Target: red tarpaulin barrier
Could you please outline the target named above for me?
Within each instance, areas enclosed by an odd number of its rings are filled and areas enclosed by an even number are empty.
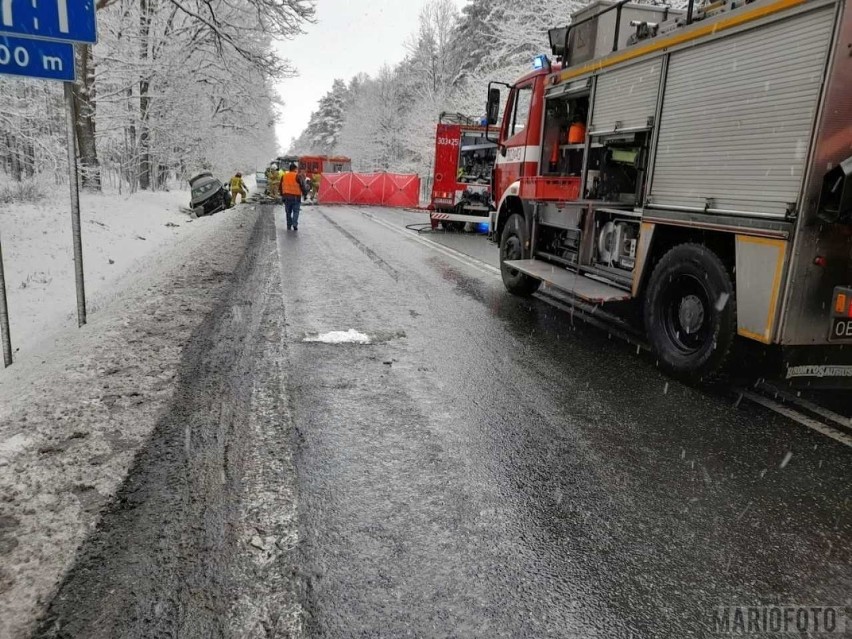
[[[335,174],[322,174],[318,196],[320,201],[325,204],[347,204],[349,201],[349,194],[351,190],[352,173],[337,173]]]
[[[378,176],[375,174],[366,174],[352,173],[352,187],[349,199],[349,204],[354,204],[370,206],[377,206],[381,205],[381,195],[374,192],[372,187]]]
[[[385,174],[385,181],[382,192],[383,206],[390,207],[417,207],[419,204],[420,190],[420,178],[416,175],[407,175]]]
[[[417,175],[410,175],[383,173],[364,174],[360,173],[322,174],[318,196],[320,204],[352,204],[372,206],[400,207],[415,207],[419,206],[420,180]]]

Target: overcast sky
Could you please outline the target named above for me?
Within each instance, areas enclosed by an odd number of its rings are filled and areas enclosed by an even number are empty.
[[[416,30],[419,13],[426,0],[317,0],[317,24],[308,26],[304,35],[278,45],[279,52],[299,69],[299,77],[281,82],[279,90],[286,104],[277,129],[279,143],[282,151],[286,151],[292,137],[297,137],[305,127],[318,101],[330,88],[335,78],[341,78],[347,81],[359,72],[374,74],[385,63],[392,65],[401,61],[405,54],[405,42]],[[459,7],[464,6],[468,0],[454,0]]]

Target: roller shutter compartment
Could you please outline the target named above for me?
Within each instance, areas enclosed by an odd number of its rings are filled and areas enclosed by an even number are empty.
[[[659,89],[661,64],[661,58],[651,60],[612,71],[598,76],[591,128],[592,132],[605,132],[614,130],[618,122],[618,128],[639,128],[648,126],[648,119],[654,116]]]
[[[833,28],[834,8],[823,8],[784,19],[776,23],[673,53],[669,64],[650,201],[657,205],[704,207],[784,216],[789,204],[797,206]]]

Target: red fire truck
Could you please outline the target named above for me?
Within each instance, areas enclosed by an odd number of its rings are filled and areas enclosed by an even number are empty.
[[[351,171],[351,159],[343,156],[329,156],[321,155],[319,156],[299,156],[298,163],[301,169],[305,171],[306,175],[310,178],[316,173],[338,173]]]
[[[496,209],[492,230],[498,239],[503,283],[514,295],[532,295],[543,283],[588,305],[610,304],[627,319],[638,318],[659,363],[674,374],[697,380],[723,368],[736,345],[762,344],[761,353],[777,356],[789,380],[852,382],[852,55],[852,0],[722,0],[677,11],[660,6],[598,0],[571,17],[570,26],[549,31],[554,63],[540,55],[535,70],[510,85],[498,137],[499,149],[494,175]],[[501,104],[500,89],[492,82],[488,97],[488,122],[496,125]]]
[[[278,158],[273,164],[278,165],[280,169],[286,171],[290,163],[296,163],[304,172],[310,178],[316,173],[338,173],[351,171],[351,159],[344,156],[328,156],[322,155],[308,156],[287,155]]]
[[[431,203],[429,207],[432,227],[436,228],[440,224],[447,230],[462,230],[466,223],[488,223],[492,203],[491,190],[491,177],[498,147],[486,137],[486,127],[463,115],[442,113],[436,131],[434,173]]]

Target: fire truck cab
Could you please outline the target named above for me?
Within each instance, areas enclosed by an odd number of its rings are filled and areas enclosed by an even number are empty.
[[[599,0],[573,15],[570,25],[549,32],[555,64],[541,55],[534,71],[510,85],[497,140],[499,146],[493,178],[496,208],[491,225],[499,243],[502,278],[509,292],[531,296],[543,283],[589,304],[612,304],[629,318],[639,316],[655,356],[668,371],[695,380],[714,374],[727,362],[736,340],[760,343],[780,358],[787,379],[852,378],[852,56],[852,0],[722,0],[677,11],[661,6]],[[496,124],[501,104],[500,89],[491,84],[488,97],[488,124]]]

